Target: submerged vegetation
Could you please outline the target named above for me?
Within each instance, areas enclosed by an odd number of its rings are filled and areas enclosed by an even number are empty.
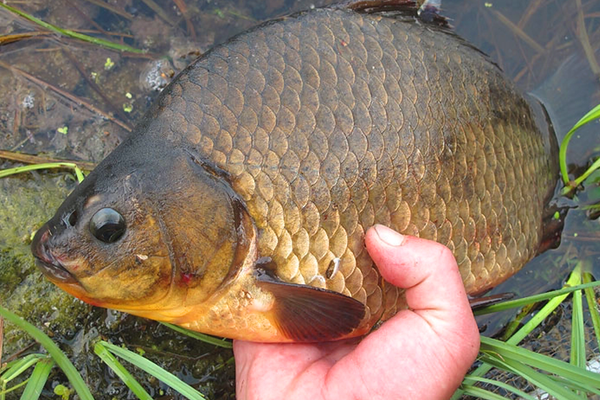
[[[468,374],[454,398],[465,395],[491,399],[501,399],[511,395],[534,400],[546,392],[558,399],[584,398],[589,394],[600,395],[600,375],[586,371],[586,360],[590,359],[584,343],[589,342],[583,320],[591,320],[596,343],[593,347],[597,351],[600,335],[600,320],[594,288],[600,284],[595,282],[584,261],[579,260],[563,289],[491,306],[477,313],[494,313],[510,308],[523,308],[536,303],[534,316],[500,341],[482,336],[482,344],[477,367]],[[24,331],[44,348],[32,352],[27,348],[2,364],[2,328],[0,323],[0,400],[7,398],[35,399],[41,397],[57,365],[68,379],[69,384],[53,384],[54,394],[67,399],[76,392],[80,399],[93,399],[94,389],[89,387],[88,370],[83,376],[51,337],[44,333],[45,327],[33,325],[0,306],[0,315],[13,325]],[[150,382],[161,381],[188,399],[203,399],[208,397],[149,359],[141,347],[132,346],[128,350],[123,342],[113,342],[90,330],[93,340],[85,351],[86,357],[93,357],[92,352],[98,356],[96,362],[105,364],[139,399],[150,399],[162,390],[152,395],[145,389],[147,382],[140,382],[140,376]],[[571,345],[569,363],[540,354],[518,345],[529,335],[538,331],[559,306],[570,299],[572,306],[570,332]],[[589,184],[597,184],[600,160],[593,161],[589,168],[575,179],[570,179],[566,161],[567,145],[579,128],[600,118],[600,105],[581,119],[565,137],[560,150],[561,177],[564,183],[564,193],[572,192],[585,182]],[[100,39],[45,22],[19,10],[19,15],[62,37],[73,38],[122,52],[144,52],[130,46]],[[54,160],[42,163],[34,159],[34,164],[1,170],[0,177],[42,169],[55,168],[71,170],[79,182],[93,165]],[[106,122],[116,124],[126,131],[130,125],[129,116],[114,116],[92,107],[84,98],[70,97],[70,101],[104,117],[96,129],[103,131]],[[216,8],[210,12],[214,18],[230,21],[247,21],[239,24],[238,29],[242,30],[256,22],[254,18],[226,8]],[[496,10],[491,11],[539,54],[547,50],[523,31],[523,19],[516,25]],[[536,387],[538,391],[511,385],[504,379],[495,380],[488,377],[492,369],[505,371],[522,378]],[[179,332],[206,342],[208,346],[231,348],[231,342],[172,327]],[[167,12],[152,2],[149,6],[157,15],[157,25],[164,24],[171,26],[179,23]],[[78,129],[75,125],[70,129],[62,122],[56,123],[58,138],[43,142],[64,142],[66,136],[69,140]],[[182,1],[175,1],[189,35],[195,38],[196,34],[190,21],[190,11]],[[49,36],[47,31],[19,36],[4,37],[0,44]],[[229,350],[212,367],[212,371],[232,366],[233,360]],[[12,72],[35,84],[44,86],[46,82],[37,79],[11,66]],[[122,9],[112,9],[108,3],[100,2],[106,11],[128,20],[130,15]],[[91,159],[97,159],[119,140],[113,140],[99,148]],[[94,72],[87,80],[109,84],[101,72]],[[112,109],[132,109],[131,94],[127,90],[126,106],[106,106]],[[31,138],[26,137],[10,146],[17,151]],[[107,59],[101,66],[107,69],[115,68],[114,62]],[[59,87],[52,90],[60,96],[66,96]],[[143,102],[143,95],[134,95],[134,101]],[[16,12],[14,8],[0,3],[1,7]],[[121,79],[125,82],[129,77],[122,74]],[[578,22],[582,7],[579,1]],[[10,154],[4,152],[4,157],[10,158]],[[63,348],[68,341],[62,340]],[[74,119],[73,126],[80,122]],[[121,41],[128,39],[124,34]]]
[[[578,129],[591,122],[597,121],[600,117],[600,105],[598,105],[579,120],[569,131],[562,140],[559,152],[559,159],[561,174],[565,187],[562,194],[567,194],[571,192],[581,185],[590,175],[600,168],[600,158],[594,161],[592,165],[583,173],[578,177],[571,181],[569,178],[566,158],[568,145],[573,136],[577,131]]]

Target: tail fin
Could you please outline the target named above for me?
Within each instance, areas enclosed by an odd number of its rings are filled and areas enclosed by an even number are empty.
[[[536,101],[532,102],[532,107],[537,115],[538,126],[543,127],[544,123],[550,132],[554,131],[555,135],[549,134],[546,145],[552,147],[557,139],[561,140],[571,128],[587,111],[593,107],[592,98],[600,92],[600,77],[595,76],[586,60],[581,55],[577,54],[570,57],[562,63],[555,73],[538,88],[530,94]],[[548,249],[557,247],[560,242],[560,234],[562,230],[567,210],[573,206],[557,200],[558,191],[554,192],[554,200],[547,204],[544,214],[543,233],[538,254]],[[581,129],[593,129],[590,125]],[[554,169],[558,172],[558,166]]]

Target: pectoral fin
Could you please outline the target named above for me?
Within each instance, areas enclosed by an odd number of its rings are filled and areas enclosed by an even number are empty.
[[[344,338],[359,326],[365,314],[365,306],[360,302],[352,298],[333,291],[301,285],[285,283],[271,278],[259,279],[258,284],[262,289],[271,293],[274,298],[274,304],[271,310],[271,321],[283,335],[294,341],[303,342],[329,341]]]

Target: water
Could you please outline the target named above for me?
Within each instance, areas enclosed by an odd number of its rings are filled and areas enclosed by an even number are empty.
[[[0,35],[17,35],[15,41],[0,46],[0,144],[0,149],[98,162],[120,142],[169,80],[200,53],[261,21],[333,1],[242,0],[157,2],[162,10],[153,10],[142,1],[110,2],[112,9],[81,0],[48,1],[8,3],[59,27],[86,32],[103,32],[102,38],[149,50],[146,54],[123,53],[46,33],[34,24],[0,10]],[[230,351],[185,339],[154,322],[110,311],[92,308],[71,298],[43,280],[34,266],[28,247],[31,233],[49,218],[75,184],[67,172],[44,172],[0,180],[0,303],[53,332],[55,340],[72,354],[77,367],[87,375],[99,398],[124,398],[127,391],[121,381],[113,376],[92,353],[92,343],[99,337],[145,351],[145,355],[200,389],[211,398],[233,398],[234,372]],[[458,33],[487,53],[525,90],[530,91],[540,87],[570,57],[580,60],[583,67],[572,71],[583,88],[580,101],[572,101],[571,120],[580,116],[600,101],[600,89],[585,60],[584,37],[578,24],[581,8],[588,40],[597,53],[600,40],[600,4],[592,0],[573,1],[508,0],[498,1],[446,0],[443,9]],[[561,246],[538,257],[520,273],[496,290],[527,294],[559,287],[577,260],[586,260],[595,267],[595,275],[600,276],[598,224],[581,207],[569,211]],[[597,141],[589,132],[598,132],[597,123],[572,145],[569,159],[582,166],[599,154]],[[5,357],[29,346],[31,340],[7,326]],[[154,397],[177,398],[167,387],[137,374]],[[593,204],[600,198],[596,184],[588,184],[575,203]],[[51,377],[53,385],[67,382],[58,374]],[[187,10],[185,17],[176,4],[183,4]],[[65,309],[55,310],[53,305],[65,305]],[[5,161],[0,169],[14,165]],[[558,98],[566,93],[553,91]]]

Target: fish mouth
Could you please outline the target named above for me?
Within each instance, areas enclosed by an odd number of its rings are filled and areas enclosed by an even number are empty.
[[[31,247],[37,265],[45,276],[52,281],[59,283],[71,284],[74,283],[78,284],[79,282],[75,278],[52,253],[47,247],[47,243],[51,233],[46,225],[35,234]]]

